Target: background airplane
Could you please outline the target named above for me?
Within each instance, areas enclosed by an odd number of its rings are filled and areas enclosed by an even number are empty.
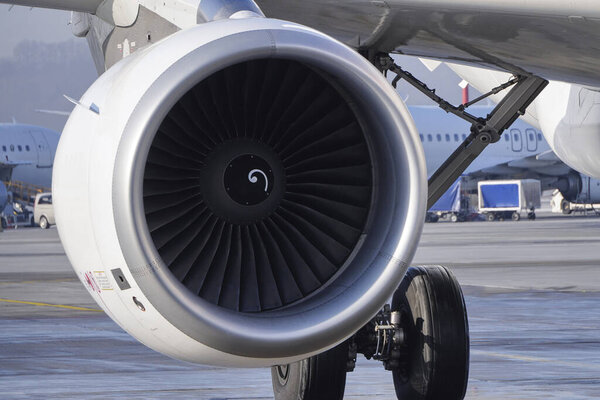
[[[536,179],[541,182],[542,190],[558,189],[564,198],[574,203],[595,203],[600,202],[599,180],[578,172],[564,163],[556,156],[539,128],[533,126],[519,118],[510,127],[499,142],[488,146],[476,160],[465,170],[464,175],[470,177],[475,184],[478,180],[501,179]],[[415,121],[425,152],[428,176],[432,175],[467,136],[471,126],[465,121],[457,118],[435,106],[409,106],[410,111]],[[475,106],[467,109],[477,116],[485,116],[493,109],[487,106]]]
[[[0,128],[0,181],[16,181],[38,186],[49,188],[51,184],[53,160],[60,136],[58,132],[38,126],[14,123],[1,123]]]
[[[42,127],[15,123],[0,123],[0,212],[3,216],[2,221],[3,225],[10,221],[3,217],[13,216],[14,211],[13,207],[14,203],[8,204],[9,201],[19,201],[25,205],[30,204],[37,193],[50,191],[54,158],[60,135],[59,133]],[[16,210],[20,212],[26,212],[21,217],[25,223],[30,223],[29,211],[18,203]],[[7,195],[12,192],[12,197]]]

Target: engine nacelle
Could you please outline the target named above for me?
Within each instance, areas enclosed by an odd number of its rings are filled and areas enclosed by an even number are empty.
[[[127,57],[103,74],[83,96],[64,129],[55,160],[53,186],[56,219],[60,236],[71,263],[95,300],[120,326],[147,346],[170,356],[187,361],[219,365],[264,366],[295,361],[324,350],[347,338],[369,320],[392,294],[404,274],[417,246],[425,213],[426,179],[424,157],[410,113],[379,72],[357,53],[313,29],[282,21],[255,18],[212,22],[183,31]]]
[[[577,85],[558,82],[551,82],[536,101],[536,111],[540,126],[551,147],[561,160],[579,172],[600,179],[600,159],[598,155],[600,151],[600,93]]]
[[[600,180],[581,174],[574,172],[574,173],[559,179],[557,183],[557,189],[560,191],[563,198],[573,203],[578,203],[595,204],[600,203]]]

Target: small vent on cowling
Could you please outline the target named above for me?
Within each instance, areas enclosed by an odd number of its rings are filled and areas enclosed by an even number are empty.
[[[170,111],[157,132],[148,155],[144,178],[144,205],[147,224],[158,253],[174,275],[191,291],[207,301],[232,310],[254,312],[279,308],[299,300],[322,287],[340,269],[356,246],[365,227],[371,204],[372,166],[366,141],[358,120],[342,95],[322,75],[302,64],[288,60],[269,59],[252,61],[228,67],[197,84]]]

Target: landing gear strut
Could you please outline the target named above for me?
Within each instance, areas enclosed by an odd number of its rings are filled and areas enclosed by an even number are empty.
[[[394,63],[393,59],[388,54],[379,54],[372,60],[378,68],[386,73],[390,72],[397,74],[392,83],[394,87],[398,80],[403,79],[439,105],[439,107],[471,123],[471,133],[428,180],[428,209],[432,206],[489,144],[499,141],[504,130],[508,128],[519,116],[524,114],[526,109],[547,85],[548,81],[533,75],[520,75],[512,78],[504,84],[468,103],[460,106],[454,106],[442,98],[436,95],[434,90]],[[484,118],[474,116],[465,111],[467,107],[512,86],[512,88],[490,114]]]
[[[366,358],[381,361],[385,369],[391,371],[397,398],[404,400],[431,400],[435,399],[460,400],[464,397],[467,385],[469,365],[469,343],[467,314],[461,290],[455,278],[446,268],[439,266],[411,267],[393,297],[391,305],[387,305],[366,325],[348,340],[326,352],[289,365],[271,367],[272,380],[276,400],[342,400],[347,371],[353,371],[357,353],[363,354]]]

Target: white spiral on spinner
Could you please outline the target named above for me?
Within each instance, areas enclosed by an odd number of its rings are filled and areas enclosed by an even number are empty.
[[[265,181],[265,186],[264,191],[267,192],[268,188],[268,179],[266,175],[262,170],[258,169],[252,169],[248,174],[248,180],[252,183],[256,183],[258,182],[258,178],[254,175],[258,173],[259,174],[260,174],[264,177]]]

